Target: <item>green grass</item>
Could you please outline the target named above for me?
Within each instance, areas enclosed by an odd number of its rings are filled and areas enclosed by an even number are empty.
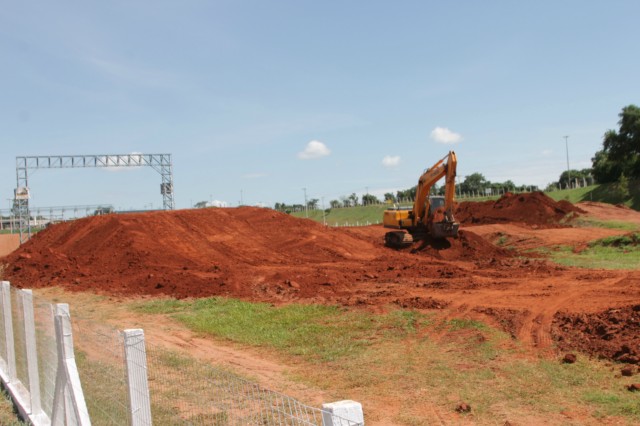
[[[179,320],[195,331],[240,344],[273,351],[301,368],[291,373],[296,380],[325,390],[338,399],[357,397],[371,405],[383,404],[390,399],[401,405],[400,414],[395,421],[404,425],[425,424],[425,413],[418,408],[427,404],[445,412],[451,412],[459,400],[471,403],[473,423],[492,424],[520,418],[548,419],[553,424],[565,421],[560,413],[566,410],[583,413],[592,425],[612,415],[623,424],[640,423],[640,404],[636,395],[623,388],[632,378],[616,378],[605,362],[580,357],[576,364],[563,364],[558,360],[531,359],[509,335],[480,321],[462,318],[445,320],[409,310],[393,309],[382,315],[316,305],[291,305],[282,307],[217,298],[198,301],[153,301],[135,304],[132,308],[141,313],[167,314]],[[165,363],[183,371],[183,360],[170,357]],[[304,367],[307,362],[317,367]]]
[[[548,192],[545,194],[557,201],[562,200],[566,200],[575,203],[586,201],[592,201],[613,204],[623,204],[636,210],[640,210],[640,185],[636,182],[629,182],[627,186],[623,188],[618,184],[598,184],[576,189],[562,190]]]
[[[589,243],[589,247],[617,247],[628,251],[632,247],[637,247],[640,242],[640,233],[630,233],[626,235],[612,236],[603,238]]]
[[[632,233],[621,236],[614,236],[601,239],[590,242],[587,248],[577,253],[570,247],[564,246],[560,246],[545,250],[537,249],[536,252],[545,254],[558,263],[567,266],[577,267],[591,269],[640,269],[640,233]]]
[[[370,206],[361,206],[345,208],[331,209],[325,210],[324,219],[322,210],[310,210],[307,212],[293,212],[292,216],[303,218],[307,217],[310,219],[323,223],[324,220],[330,226],[343,226],[348,225],[353,226],[357,225],[381,223],[384,210],[392,206],[372,205]]]
[[[555,250],[549,252],[553,260],[561,264],[568,266],[587,268],[620,269],[640,269],[640,233],[631,233],[626,235],[608,237],[590,242],[585,250],[575,253],[570,247],[559,247]]]
[[[269,347],[291,355],[302,356],[306,361],[321,362],[332,361],[362,350],[369,345],[372,338],[380,334],[385,335],[404,336],[414,331],[418,325],[428,320],[417,313],[397,310],[380,316],[359,312],[346,311],[334,306],[312,305],[291,305],[280,307],[274,307],[265,303],[249,303],[238,300],[215,297],[190,301],[180,301],[172,300],[148,302],[138,306],[136,310],[149,313],[167,313],[197,332],[248,345]]]
[[[575,204],[576,203],[584,201],[593,201],[604,202],[602,195],[604,191],[601,192],[600,187],[603,185],[592,185],[582,188],[558,190],[556,191],[546,192],[544,194],[557,201],[565,200]]]
[[[616,229],[628,231],[635,231],[640,229],[640,225],[634,223],[617,221],[607,220],[601,220],[589,218],[578,217],[566,223],[571,226],[576,227],[591,227],[611,229]]]
[[[111,424],[126,423],[128,418],[126,404],[128,397],[124,381],[123,366],[116,363],[110,364],[103,361],[97,361],[83,351],[76,347],[75,352],[76,361],[89,414],[93,424]]]

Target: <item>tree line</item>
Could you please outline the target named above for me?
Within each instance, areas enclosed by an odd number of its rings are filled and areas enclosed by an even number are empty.
[[[461,194],[466,194],[472,196],[479,196],[501,194],[507,192],[515,192],[534,191],[540,189],[535,185],[516,185],[510,180],[503,182],[492,182],[488,180],[480,173],[473,173],[465,178],[457,187],[456,193]],[[372,194],[364,194],[360,197],[355,193],[330,200],[328,204],[323,208],[338,208],[362,206],[380,204],[391,204],[399,202],[405,202],[414,200],[417,192],[417,185],[407,189],[385,193],[382,199]],[[303,204],[291,204],[276,202],[274,206],[276,210],[288,212],[303,211],[305,208],[309,210],[315,210],[322,207],[319,199],[315,198],[307,200],[306,206]],[[432,188],[432,195],[444,195],[444,185],[434,185]]]

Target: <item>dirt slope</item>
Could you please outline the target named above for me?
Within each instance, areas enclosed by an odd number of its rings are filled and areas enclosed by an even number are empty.
[[[559,311],[568,319],[574,314],[597,315],[608,310],[632,305],[640,299],[640,271],[587,271],[556,266],[541,260],[524,259],[489,243],[499,233],[515,232],[515,224],[509,221],[502,230],[494,225],[464,227],[458,239],[414,245],[411,249],[397,251],[383,247],[384,228],[377,226],[358,228],[327,228],[318,223],[265,209],[244,207],[236,209],[207,209],[100,216],[52,226],[0,261],[7,265],[4,278],[21,287],[63,287],[67,289],[119,295],[168,295],[180,298],[222,295],[279,303],[293,301],[361,306],[378,312],[394,305],[418,309],[448,309],[451,315],[487,320],[507,330],[531,348],[552,350],[552,322]],[[472,223],[512,220],[530,242],[516,247],[527,248],[534,244],[546,245],[559,240],[580,244],[597,234],[565,228],[552,229],[565,214],[577,211],[574,206],[556,203],[539,193],[504,197],[494,204],[463,205]],[[640,329],[636,337],[624,343],[635,348],[640,342]]]
[[[526,194],[515,194],[507,193],[496,201],[476,202],[463,202],[458,205],[455,214],[456,219],[463,224],[518,223],[523,223],[540,227],[558,227],[561,220],[571,213],[584,213],[583,210],[566,201],[557,202],[540,191]]]
[[[348,290],[354,283],[374,276],[388,280],[397,277],[396,268],[408,268],[419,260],[419,255],[409,256],[383,247],[381,236],[375,239],[365,238],[343,229],[325,227],[313,221],[299,219],[267,209],[246,207],[237,209],[210,209],[118,215],[96,216],[54,226],[36,235],[33,239],[7,258],[10,265],[6,275],[17,285],[30,287],[61,285],[71,289],[130,294],[166,294],[177,297],[199,297],[220,294],[262,299],[279,295],[283,298],[314,298],[323,294],[338,294]],[[460,238],[441,247],[427,244],[416,248],[416,253],[437,259],[448,258],[479,260],[508,255],[471,233],[462,232]],[[425,268],[433,266],[426,262]]]

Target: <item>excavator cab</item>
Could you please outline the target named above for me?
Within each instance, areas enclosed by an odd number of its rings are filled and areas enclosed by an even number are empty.
[[[429,214],[432,215],[436,212],[436,210],[440,208],[444,208],[445,204],[445,201],[444,196],[430,196],[429,199],[430,204],[429,205]]]

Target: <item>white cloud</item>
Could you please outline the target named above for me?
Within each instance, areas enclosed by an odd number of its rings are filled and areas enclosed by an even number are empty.
[[[439,143],[448,144],[454,144],[459,142],[463,139],[461,135],[457,133],[453,132],[447,128],[441,127],[437,127],[432,130],[430,135],[432,139]]]
[[[382,163],[384,167],[393,168],[393,167],[397,167],[400,163],[400,156],[390,156],[388,155],[383,158]]]
[[[214,200],[206,203],[207,207],[228,207],[228,203],[226,201]]]
[[[308,143],[304,150],[298,153],[298,158],[304,160],[321,158],[330,155],[331,151],[330,151],[325,144],[319,141],[313,140]]]
[[[544,149],[546,150],[543,150],[541,154],[546,157],[550,156],[553,152],[553,151],[549,149]]]

